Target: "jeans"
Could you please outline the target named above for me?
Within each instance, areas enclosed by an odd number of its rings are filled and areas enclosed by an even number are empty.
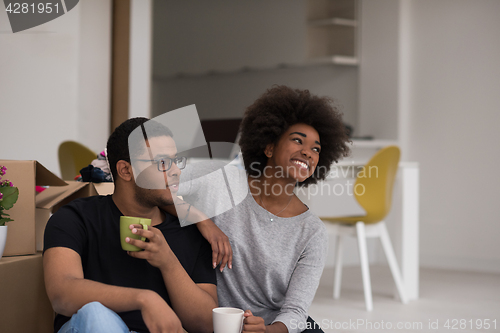
[[[98,302],[92,302],[85,305],[74,314],[69,321],[64,324],[58,332],[59,333],[132,333],[120,317],[113,311],[104,306]],[[322,329],[319,326],[310,316],[307,320],[309,328],[301,333],[323,333]]]
[[[111,333],[109,332],[118,333],[128,333],[130,332],[127,326],[119,316],[113,311],[104,306],[98,302],[92,302],[85,305],[75,314],[71,317],[71,319],[62,326],[58,333]]]

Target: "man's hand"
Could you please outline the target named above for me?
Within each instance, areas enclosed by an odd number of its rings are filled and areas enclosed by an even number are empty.
[[[142,301],[141,313],[145,323],[151,333],[183,333],[182,325],[180,320],[171,308],[158,294],[152,292]]]
[[[168,266],[172,259],[175,256],[160,230],[156,228],[152,227],[148,230],[144,230],[141,225],[131,225],[130,227],[133,233],[143,237],[147,238],[147,242],[140,240],[132,239],[127,237],[126,242],[145,250],[143,251],[128,251],[128,254],[134,258],[145,259],[153,266],[161,269]]]
[[[85,279],[81,263],[81,256],[76,252],[68,248],[56,247],[47,250],[44,254],[43,260],[47,294],[55,310],[59,313],[69,317],[75,313],[85,304],[95,301],[99,302],[116,313],[139,310],[149,330],[154,333],[167,332],[181,333],[183,331],[180,320],[169,305],[155,292],[150,290],[115,286]]]
[[[254,316],[250,310],[246,310],[244,314],[243,329],[243,333],[265,333],[266,329],[265,323],[263,318],[261,317]]]
[[[140,225],[133,225],[132,229],[132,233],[148,239],[147,243],[141,240],[131,239],[126,239],[127,242],[145,250],[136,252],[131,251],[127,253],[134,258],[145,259],[153,266],[159,268],[162,274],[165,285],[169,294],[171,307],[166,313],[164,309],[158,312],[152,307],[148,312],[153,314],[148,317],[154,319],[153,324],[157,323],[156,315],[174,312],[187,330],[193,332],[212,332],[212,309],[217,306],[217,294],[215,285],[207,283],[203,283],[195,284],[183,267],[171,249],[160,230],[154,227],[148,230],[142,229]],[[162,330],[154,330],[157,326],[149,326],[146,316],[149,314],[143,312],[143,318],[151,332],[165,332]],[[158,321],[160,324],[164,321]],[[174,333],[178,332],[173,330]],[[160,328],[164,326],[158,326]]]
[[[232,270],[232,259],[233,255],[231,246],[229,242],[229,238],[216,226],[214,222],[209,219],[202,221],[197,223],[198,229],[205,239],[211,244],[212,250],[212,264],[214,269],[220,262],[220,271],[222,272],[226,265]]]

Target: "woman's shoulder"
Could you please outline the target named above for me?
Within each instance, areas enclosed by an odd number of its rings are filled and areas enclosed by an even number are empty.
[[[304,233],[308,239],[314,238],[323,241],[321,242],[326,242],[328,238],[328,233],[324,222],[316,215],[309,210],[304,213],[301,219],[301,223],[302,229]]]
[[[312,212],[311,212],[309,208],[308,213],[309,213],[306,218],[307,222],[307,225],[311,227],[313,229],[317,231],[326,232],[326,227],[324,222],[316,215]]]

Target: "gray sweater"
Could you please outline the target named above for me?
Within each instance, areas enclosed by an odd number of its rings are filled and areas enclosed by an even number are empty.
[[[279,321],[286,325],[290,333],[300,332],[299,327],[305,327],[307,312],[315,294],[324,265],[328,241],[326,229],[322,221],[308,210],[302,214],[289,218],[277,217],[258,205],[248,190],[248,185],[245,171],[230,165],[220,169],[220,164],[202,165],[187,166],[181,175],[181,184],[178,194],[198,208],[211,213],[210,217],[229,238],[233,252],[233,268],[217,272],[219,306],[227,306],[251,310],[253,314],[264,318],[266,325]]]

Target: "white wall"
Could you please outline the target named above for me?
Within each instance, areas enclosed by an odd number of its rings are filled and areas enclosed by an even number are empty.
[[[398,35],[400,27],[399,6],[399,0],[362,0],[360,7],[360,49],[359,82],[359,108],[358,113],[359,135],[364,136],[372,136],[377,139],[398,140],[398,118],[399,56],[399,42]]]
[[[111,100],[111,32],[112,0],[82,0],[75,8],[80,10],[79,58],[78,89],[78,124],[77,141],[86,145],[97,153],[104,150],[109,135],[110,121],[109,113]]]
[[[492,0],[361,0],[361,56],[359,86],[359,122],[361,135],[374,135],[378,138],[397,139],[403,150],[402,156],[406,160],[419,162],[421,175],[420,244],[421,266],[500,272],[500,244],[496,239],[500,232],[500,208],[496,202],[500,199],[500,179],[494,170],[500,159],[497,153],[500,136],[498,129],[500,104],[500,40],[497,35],[500,30],[500,1]],[[394,219],[396,211],[391,213],[389,220]],[[393,238],[397,248],[399,240]],[[376,256],[384,262],[383,256]]]
[[[38,160],[54,173],[59,174],[57,148],[63,140],[76,140],[88,146],[96,152],[102,150],[108,137],[109,119],[110,21],[111,0],[86,0],[79,3],[73,10],[51,22],[16,34],[12,34],[5,10],[0,10],[0,117],[2,125],[2,144],[0,150],[0,158],[15,159]]]
[[[241,1],[213,0],[209,1],[187,0],[182,1],[170,0],[155,0],[154,5],[154,65],[155,75],[166,77],[179,72],[188,73],[198,73],[210,70],[235,70],[245,67],[260,67],[273,66],[281,63],[300,62],[306,57],[306,0],[263,0]]]
[[[151,117],[152,68],[152,28],[153,4],[152,0],[132,0],[130,3],[130,28],[129,89],[129,118],[138,117]]]
[[[202,119],[231,118],[240,118],[247,106],[274,84],[283,84],[298,88],[307,89],[316,94],[329,96],[335,98],[345,114],[345,121],[355,127],[357,123],[357,94],[358,68],[346,66],[315,66],[260,70],[238,71],[244,68],[272,68],[284,63],[303,63],[307,54],[306,1],[273,0],[239,1],[232,2],[221,0],[207,2],[195,1],[161,1],[154,1],[153,97],[152,102],[153,116],[194,103]],[[206,74],[175,77],[176,73]],[[226,74],[205,75],[210,71],[220,71]]]
[[[411,78],[410,109],[409,159],[420,162],[421,172],[421,266],[446,267],[456,269],[500,271],[500,204],[500,179],[496,170],[500,162],[499,146],[500,140],[499,124],[500,120],[500,39],[498,35],[500,28],[500,0],[410,0],[410,70]]]
[[[357,102],[357,69],[345,66],[316,66],[307,68],[280,69],[242,73],[168,79],[156,78],[153,82],[153,115],[158,115],[177,108],[196,103],[199,115],[203,119],[237,118],[242,116],[246,108],[267,89],[276,84],[284,84],[295,88],[308,89],[314,94],[323,95],[335,98],[345,115],[344,121],[355,126],[357,120],[356,116]]]

